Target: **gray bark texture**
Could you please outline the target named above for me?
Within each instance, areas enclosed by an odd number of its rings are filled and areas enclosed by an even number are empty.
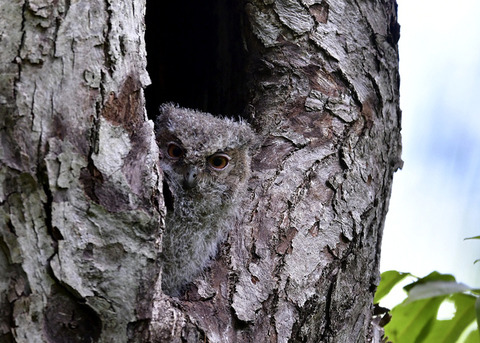
[[[401,166],[401,153],[396,5],[394,0],[252,0],[241,4],[244,11],[244,46],[247,52],[248,117],[264,141],[254,158],[243,220],[233,227],[216,260],[183,296],[173,299],[161,293],[161,237],[165,212],[161,178],[152,122],[146,118],[143,90],[150,82],[146,69],[144,30],[145,1],[95,0],[13,0],[0,2],[0,276],[0,342],[379,342],[380,331],[373,323],[373,295],[379,280],[380,245],[394,171]]]
[[[145,5],[143,1],[81,1],[16,0],[1,2],[1,42],[0,55],[1,81],[0,234],[0,342],[125,342],[129,340],[141,341],[142,326],[150,318],[153,290],[159,270],[157,259],[161,221],[158,157],[151,123],[145,120],[142,88],[150,82],[146,70],[143,20]]]

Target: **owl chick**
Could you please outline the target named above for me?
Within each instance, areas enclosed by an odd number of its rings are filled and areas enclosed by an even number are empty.
[[[163,263],[162,288],[165,293],[177,297],[185,285],[193,280],[216,254],[218,245],[224,238],[239,216],[241,199],[250,173],[250,159],[249,150],[255,135],[247,123],[226,118],[219,118],[207,113],[178,107],[172,104],[165,104],[160,107],[160,114],[156,123],[156,137],[160,152],[160,165],[164,174],[164,194],[167,206],[166,227],[163,237]]]

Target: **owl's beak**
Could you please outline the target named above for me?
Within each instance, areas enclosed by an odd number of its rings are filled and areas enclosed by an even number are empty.
[[[184,177],[184,187],[189,189],[194,187],[196,185],[197,181],[198,172],[198,168],[194,166],[192,166],[186,173]]]

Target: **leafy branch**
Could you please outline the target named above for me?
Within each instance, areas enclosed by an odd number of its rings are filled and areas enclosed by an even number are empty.
[[[453,343],[457,342],[468,343],[480,343],[480,289],[473,288],[456,281],[454,276],[447,274],[441,274],[437,272],[433,272],[423,278],[419,278],[409,273],[404,273],[397,271],[387,271],[381,274],[381,281],[377,289],[374,300],[376,307],[385,313],[383,322],[390,320],[385,326],[385,340],[394,343]],[[408,277],[413,277],[415,281],[403,287],[408,296],[405,300],[390,310],[381,308],[378,304],[385,296],[389,295],[394,288]],[[439,319],[439,309],[445,302],[453,304],[455,312],[450,319]],[[469,239],[480,239],[480,236],[466,238]],[[472,329],[476,322],[477,329]]]

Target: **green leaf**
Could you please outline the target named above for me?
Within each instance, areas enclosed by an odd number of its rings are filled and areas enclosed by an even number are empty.
[[[438,296],[440,297],[430,298],[420,300],[406,304],[405,302],[395,307],[390,311],[392,318],[385,328],[385,335],[388,336],[389,340],[396,343],[405,343],[422,342],[422,338],[426,336],[436,320],[438,309],[440,305],[446,297]]]
[[[428,334],[422,342],[423,343],[447,343],[456,342],[465,329],[471,325],[475,320],[475,313],[474,309],[476,297],[464,294],[455,294],[448,298],[454,303],[456,309],[454,317],[449,320],[436,320]]]
[[[408,292],[414,287],[417,285],[426,283],[434,281],[451,281],[455,282],[456,281],[454,276],[449,274],[442,274],[435,271],[428,275],[410,284],[405,286],[404,289]]]
[[[480,236],[473,236],[475,237],[470,237],[463,239],[465,240],[476,239],[480,239]]]
[[[374,303],[377,304],[384,297],[401,281],[412,274],[408,273],[404,273],[393,270],[389,271],[381,273],[381,280],[379,285],[377,288],[374,298]]]
[[[480,334],[478,331],[474,330],[472,331],[471,331],[469,335],[468,335],[463,343],[480,343]]]
[[[479,334],[480,334],[480,297],[477,297],[475,304],[475,310],[477,322],[477,326]]]
[[[463,284],[451,281],[432,281],[425,283],[419,284],[415,284],[410,290],[408,294],[408,298],[406,299],[406,303],[412,302],[421,299],[447,295],[455,293],[462,293],[468,290],[473,289]]]
[[[385,333],[392,342],[399,343],[410,343],[414,342],[431,343],[449,343],[456,342],[465,329],[475,321],[475,309],[477,297],[470,295],[458,293],[447,298],[454,303],[456,309],[455,314],[451,320],[436,320],[437,316],[438,310],[442,302],[446,300],[447,296],[440,296],[418,300],[414,302],[401,304],[395,307],[391,310],[392,318],[390,322],[385,328]],[[474,340],[475,335],[470,338],[471,342],[479,342]]]

